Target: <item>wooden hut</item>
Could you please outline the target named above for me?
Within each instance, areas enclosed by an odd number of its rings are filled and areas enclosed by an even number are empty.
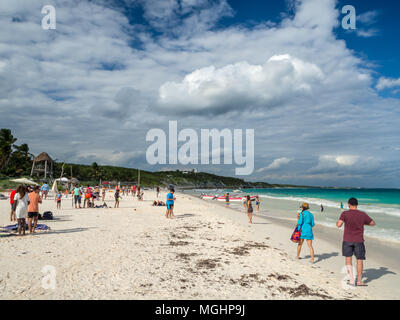
[[[53,178],[53,161],[49,155],[45,152],[43,152],[37,156],[33,159],[33,162],[30,176],[32,177],[35,173],[39,177],[42,175],[46,180],[49,176],[52,180]]]

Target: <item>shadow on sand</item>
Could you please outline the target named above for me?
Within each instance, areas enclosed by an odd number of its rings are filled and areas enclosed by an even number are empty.
[[[331,253],[315,254],[315,263],[317,263],[328,259],[334,257],[339,256],[339,253],[337,252],[333,252]],[[308,255],[303,258],[307,259],[312,258],[310,257],[312,256]]]
[[[38,233],[36,234],[41,235],[58,234],[70,233],[81,232],[87,231],[87,230],[96,228],[98,227],[92,227],[88,228],[74,228],[70,229],[56,230],[49,230],[48,232]]]
[[[175,215],[175,218],[179,219],[191,217],[195,216],[195,214],[185,213],[187,214]]]
[[[392,271],[385,267],[380,267],[379,269],[375,268],[371,268],[364,270],[363,275],[366,279],[365,278],[364,283],[368,283],[374,280],[376,280],[388,274],[392,274],[396,275],[396,273]]]

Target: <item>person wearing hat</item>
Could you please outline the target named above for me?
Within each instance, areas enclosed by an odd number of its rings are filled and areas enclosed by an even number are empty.
[[[300,254],[302,246],[305,239],[310,250],[311,259],[311,263],[314,263],[314,250],[312,244],[312,242],[314,239],[312,228],[315,226],[313,214],[309,210],[309,203],[303,203],[301,207],[301,211],[298,215],[298,227],[301,232],[300,240],[298,244],[297,251],[297,259],[300,259]]]

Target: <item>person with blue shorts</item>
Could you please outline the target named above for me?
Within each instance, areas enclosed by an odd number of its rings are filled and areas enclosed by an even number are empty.
[[[174,201],[175,200],[174,196],[174,192],[175,192],[173,188],[171,188],[169,193],[167,195],[167,199],[166,203],[167,209],[166,214],[166,218],[172,218],[174,217],[173,213]]]

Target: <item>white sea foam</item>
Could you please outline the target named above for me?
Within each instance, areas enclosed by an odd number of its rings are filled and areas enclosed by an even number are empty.
[[[260,197],[281,200],[295,201],[300,203],[303,202],[307,202],[310,204],[318,205],[318,206],[322,204],[325,207],[329,207],[337,209],[341,209],[339,203],[332,201],[324,199],[314,198],[286,196],[284,197],[278,197],[267,195],[259,195]],[[386,214],[391,216],[400,217],[400,208],[386,207],[383,206],[381,207],[369,205],[359,205],[359,209],[368,213]]]

